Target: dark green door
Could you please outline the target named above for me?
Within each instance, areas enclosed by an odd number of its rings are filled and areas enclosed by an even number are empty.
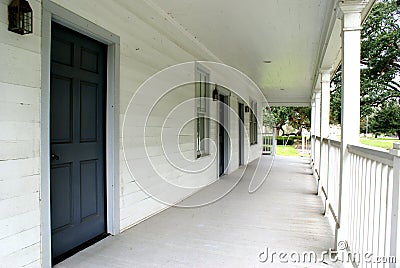
[[[239,166],[244,164],[244,105],[243,103],[239,103],[238,106],[239,124],[238,122],[239,128]]]
[[[106,46],[96,41],[53,22],[52,26],[51,51],[50,128],[51,172],[51,217],[52,239],[52,253],[53,261],[57,262],[69,255],[79,247],[105,234],[106,230],[105,203],[105,152],[106,70]]]
[[[219,176],[221,176],[226,173],[227,163],[228,165],[227,156],[228,147],[227,140],[228,136],[227,129],[228,125],[227,118],[227,114],[228,96],[227,96],[220,94],[219,97],[219,152]]]

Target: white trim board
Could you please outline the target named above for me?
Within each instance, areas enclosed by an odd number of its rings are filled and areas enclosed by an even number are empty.
[[[62,7],[48,0],[43,0],[42,17],[42,31],[41,66],[42,70],[41,75],[42,86],[41,93],[41,142],[40,146],[41,156],[41,183],[40,187],[41,213],[41,261],[42,267],[51,267],[52,262],[51,251],[51,226],[50,203],[50,161],[49,157],[50,153],[50,79],[51,21],[56,22],[108,45],[107,68],[107,104],[106,127],[106,171],[107,225],[107,232],[113,235],[120,233],[119,182],[119,117],[120,109],[119,104],[120,70],[120,37]]]

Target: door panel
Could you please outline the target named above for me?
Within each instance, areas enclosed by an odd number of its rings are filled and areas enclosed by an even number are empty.
[[[51,185],[52,212],[51,218],[52,222],[52,228],[54,231],[58,231],[62,228],[66,228],[73,224],[72,205],[72,176],[71,163],[67,163],[65,164],[52,167],[51,172],[51,178],[53,179]]]
[[[98,61],[99,57],[98,52],[85,48],[81,48],[81,59],[82,59],[80,68],[83,70],[89,71],[94,73],[98,73],[99,65],[98,67],[99,62]]]
[[[98,208],[100,204],[97,203],[98,198],[97,193],[98,195],[98,183],[96,179],[97,177],[97,160],[93,160],[89,161],[85,161],[80,163],[81,185],[81,214],[80,218],[82,222],[91,216],[98,216]]]
[[[97,111],[98,105],[97,101],[98,97],[98,91],[97,84],[94,84],[86,82],[81,82],[80,87],[80,142],[96,142],[97,138],[97,124],[98,126],[97,117]]]
[[[52,53],[51,58],[52,56],[52,62],[55,62],[60,63],[64,65],[72,66],[73,60],[74,45],[72,41],[68,41],[64,39],[60,36],[54,36],[53,34],[52,39],[52,45],[53,47],[57,47],[60,51],[64,51],[61,53]]]
[[[57,262],[67,256],[77,247],[88,241],[100,236],[106,232],[105,189],[105,146],[106,56],[106,46],[96,41],[57,24],[53,23],[52,28],[50,110],[50,136],[51,160],[50,182],[51,186],[52,253],[53,261]]]
[[[50,98],[51,103],[57,104],[55,105],[51,105],[51,111],[50,109],[51,117],[51,130],[50,135],[52,143],[68,143],[72,142],[72,113],[73,109],[72,104],[72,80],[71,78],[54,75],[52,76]],[[64,122],[61,124],[57,123],[59,122]]]

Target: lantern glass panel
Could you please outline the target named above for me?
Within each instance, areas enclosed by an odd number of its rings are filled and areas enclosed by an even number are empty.
[[[26,0],[15,0],[13,1],[12,1],[8,8],[9,16],[9,30],[13,32],[15,32],[19,34],[27,34],[32,33],[33,29],[32,28],[33,18],[32,13],[32,9],[29,4]]]

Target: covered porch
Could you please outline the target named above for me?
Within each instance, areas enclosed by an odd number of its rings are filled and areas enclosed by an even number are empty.
[[[188,267],[252,267],[257,266],[288,267],[341,266],[342,262],[329,260],[329,250],[358,254],[371,254],[369,262],[353,260],[354,265],[364,266],[395,267],[395,257],[398,253],[398,215],[400,160],[400,146],[396,145],[389,152],[359,145],[360,89],[360,33],[362,25],[375,0],[343,0],[213,1],[150,0],[136,1],[105,1],[30,0],[34,13],[34,31],[32,35],[21,37],[7,31],[7,22],[0,19],[0,55],[10,68],[0,71],[0,90],[3,94],[0,127],[7,130],[0,137],[4,149],[0,154],[0,207],[2,211],[0,235],[0,265],[50,267],[63,258],[57,267]],[[262,109],[273,106],[312,106],[311,158],[263,156]],[[331,74],[341,65],[343,69],[341,140],[329,136],[329,103]],[[209,205],[177,209],[176,204],[198,204],[234,183],[238,174],[244,171],[244,176],[232,191]],[[248,191],[258,162],[264,167],[266,180],[256,192]],[[105,239],[69,257],[72,252],[88,241],[109,235]],[[90,143],[99,143],[87,158],[80,159]],[[2,14],[6,14],[8,1],[0,0]],[[92,234],[90,221],[96,218],[98,227]],[[310,252],[315,253],[316,259],[301,261]],[[84,81],[95,73],[98,77],[93,81]],[[78,103],[86,96],[87,103]],[[81,224],[85,229],[73,229]],[[57,64],[61,74],[52,66]]]

